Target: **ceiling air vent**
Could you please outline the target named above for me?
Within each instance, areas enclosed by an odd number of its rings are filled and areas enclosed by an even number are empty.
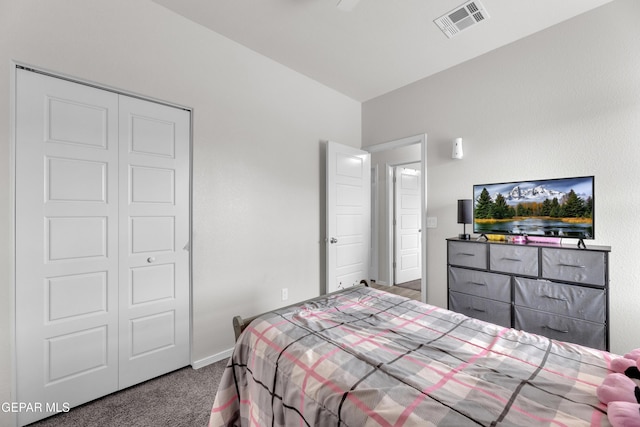
[[[462,5],[435,20],[434,21],[444,34],[449,38],[466,29],[480,22],[489,18],[488,13],[484,7],[479,1],[473,0]]]

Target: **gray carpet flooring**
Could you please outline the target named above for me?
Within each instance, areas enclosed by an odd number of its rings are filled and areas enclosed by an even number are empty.
[[[144,427],[148,426],[161,427],[203,427],[207,426],[216,391],[227,361],[223,360],[197,370],[187,367],[104,397],[72,409],[67,413],[59,414],[29,425],[32,427],[51,427],[55,426],[74,427]]]
[[[379,285],[371,282],[370,286],[374,288],[402,296],[419,301],[421,301],[421,293],[419,290],[417,291],[407,288],[396,286],[398,285],[391,286],[383,285]]]
[[[411,281],[398,284],[394,285],[401,287],[414,290],[416,291],[420,291],[421,289],[421,278],[417,280]]]

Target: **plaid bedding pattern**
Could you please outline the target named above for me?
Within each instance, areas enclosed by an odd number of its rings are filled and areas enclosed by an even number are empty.
[[[212,410],[209,427],[224,426],[377,426],[608,426],[606,407],[597,400],[595,390],[609,371],[610,354],[602,351],[550,340],[544,337],[487,323],[436,307],[370,288],[356,288],[290,309],[272,312],[255,320],[240,337],[221,381]]]

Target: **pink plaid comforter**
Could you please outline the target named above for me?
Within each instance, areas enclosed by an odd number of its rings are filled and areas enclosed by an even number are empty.
[[[220,384],[212,410],[209,426],[352,426],[537,426],[608,426],[606,407],[598,401],[594,391],[609,371],[610,354],[604,352],[486,323],[460,314],[369,288],[356,288],[290,309],[283,309],[260,317],[249,326],[238,341]]]

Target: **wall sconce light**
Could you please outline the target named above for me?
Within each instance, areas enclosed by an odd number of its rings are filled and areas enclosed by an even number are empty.
[[[466,234],[466,224],[470,224],[473,223],[473,208],[471,199],[463,199],[458,201],[458,211],[457,209],[458,218],[457,222],[460,224],[463,224],[463,234],[459,234],[459,239],[466,240],[470,240],[470,234]]]
[[[463,157],[463,152],[462,139],[463,138],[459,137],[453,140],[452,158],[455,159],[462,159]]]

